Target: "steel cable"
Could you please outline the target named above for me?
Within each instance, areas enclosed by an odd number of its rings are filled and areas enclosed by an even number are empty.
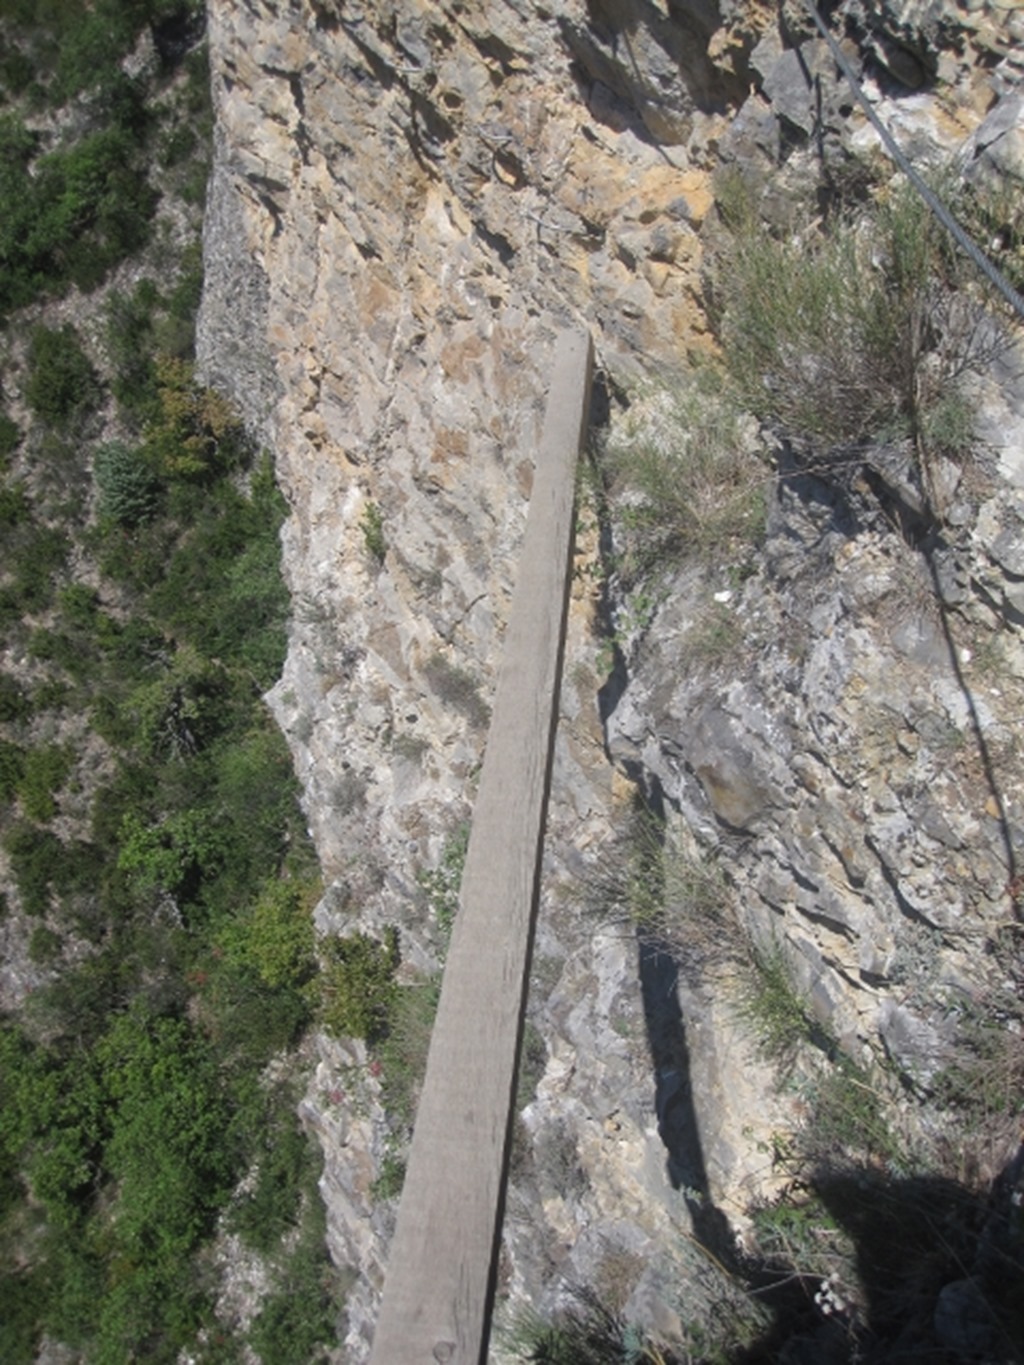
[[[836,42],[812,0],[805,0],[806,6],[816,26],[828,45],[833,58],[849,84],[854,95],[894,161],[924,200],[936,218],[949,233],[968,257],[988,279],[1019,316],[1024,320],[1024,299],[968,235],[905,155],[865,94],[852,67]]]

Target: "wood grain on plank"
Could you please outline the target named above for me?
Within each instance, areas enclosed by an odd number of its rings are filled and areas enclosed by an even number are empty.
[[[558,335],[525,535],[462,881],[459,910],[454,925],[371,1356],[371,1365],[482,1365],[486,1355],[495,1279],[520,1042],[534,928],[569,593],[576,465],[587,419],[592,359],[590,336],[574,329]]]

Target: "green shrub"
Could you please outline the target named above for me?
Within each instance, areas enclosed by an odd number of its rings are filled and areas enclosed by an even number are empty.
[[[385,1201],[398,1198],[402,1193],[406,1171],[406,1160],[391,1151],[385,1153],[380,1165],[379,1173],[371,1184],[370,1193],[374,1201]]]
[[[227,1068],[242,1071],[257,1064],[264,1065],[276,1055],[298,1043],[311,1018],[311,1007],[306,992],[289,986],[270,989],[252,969],[224,963],[204,954],[195,970],[199,985],[198,1002],[205,1028]]]
[[[136,722],[136,741],[142,750],[157,759],[184,759],[205,750],[223,731],[231,716],[232,680],[226,669],[186,644],[176,652],[160,677],[137,688],[126,703]]]
[[[71,282],[88,291],[101,283],[111,268],[145,243],[157,199],[135,159],[132,137],[118,128],[109,128],[84,136],[77,144],[36,159],[31,176],[28,169],[36,146],[11,128],[0,151],[0,188],[4,190],[5,214],[0,224],[0,313],[31,302],[38,294],[52,292]]]
[[[44,824],[53,818],[57,810],[54,794],[63,786],[71,770],[74,760],[73,752],[65,746],[49,745],[28,750],[25,754],[22,765],[22,773],[17,789],[24,813],[31,820]]]
[[[108,296],[106,308],[107,318],[106,341],[108,358],[114,370],[113,391],[123,411],[133,420],[149,416],[155,411],[157,400],[156,374],[153,364],[155,341],[156,311],[160,303],[159,291],[150,279],[142,279],[130,296],[113,289]]]
[[[19,446],[21,439],[21,432],[19,427],[6,413],[0,412],[0,472],[5,468],[8,458]]]
[[[277,880],[268,883],[248,914],[238,916],[229,923],[218,937],[218,944],[229,964],[253,970],[264,984],[273,989],[283,987],[300,988],[308,982],[316,970],[314,935],[312,912],[321,889],[318,882]]]
[[[338,1035],[374,1040],[385,1034],[397,988],[394,979],[399,962],[398,933],[394,927],[388,927],[382,943],[361,931],[344,938],[329,939],[322,946],[323,963],[320,978],[321,1016],[325,1028]]]
[[[277,1287],[261,1308],[250,1329],[248,1342],[264,1365],[313,1365],[326,1359],[327,1348],[335,1343],[337,1309],[334,1298],[335,1277],[324,1245],[319,1235],[307,1235],[279,1274]]]
[[[18,745],[0,738],[0,801],[9,801],[15,796],[24,773],[25,751]]]
[[[152,825],[134,813],[127,816],[122,827],[118,869],[126,873],[141,892],[161,891],[179,900],[193,901],[203,877],[215,875],[219,857],[219,843],[203,811],[186,809],[174,812]]]
[[[0,533],[25,524],[31,519],[31,505],[23,484],[16,483],[12,485],[5,484],[0,489]]]
[[[46,1298],[42,1275],[29,1270],[10,1270],[0,1271],[0,1357],[9,1365],[35,1365],[39,1338],[41,1334],[41,1317]]]
[[[255,1144],[256,1177],[230,1210],[229,1224],[248,1246],[267,1254],[277,1250],[282,1240],[300,1221],[303,1197],[314,1198],[318,1167],[322,1164],[314,1144],[301,1127],[294,1112],[295,1096],[286,1091],[273,1091],[267,1098],[266,1114],[260,1116],[258,1139]]]
[[[65,324],[58,331],[41,326],[34,329],[31,337],[28,356],[30,371],[25,391],[26,401],[39,418],[56,426],[67,426],[92,412],[99,405],[101,390],[98,375],[81,346],[77,332],[71,324]]]
[[[123,526],[132,527],[154,516],[159,505],[160,489],[159,481],[138,450],[130,448],[122,442],[112,442],[97,447],[94,454],[94,476],[99,495],[100,514]]]
[[[152,612],[205,653],[250,670],[260,690],[268,688],[280,672],[285,652],[289,597],[280,572],[279,530],[285,505],[274,487],[269,465],[264,461],[255,471],[248,496],[225,484],[213,496],[207,495],[188,534],[182,538],[179,548],[163,566],[163,579],[154,587],[149,600]]]
[[[54,591],[54,578],[65,566],[70,550],[70,541],[64,529],[56,526],[45,526],[27,523],[7,546],[7,567],[13,574],[14,581],[9,588],[12,610],[10,619],[14,621],[42,611],[51,605]]]
[[[159,408],[146,429],[146,455],[154,468],[163,478],[188,485],[207,485],[248,461],[250,450],[238,414],[224,397],[212,390],[201,388],[194,383],[193,369],[189,362],[167,356],[159,356],[154,360]]]
[[[0,722],[13,722],[28,718],[32,713],[33,705],[19,681],[12,675],[0,672]],[[0,790],[2,790],[2,779],[0,779]]]
[[[386,556],[387,544],[384,532],[383,514],[379,506],[373,501],[368,501],[365,506],[359,524],[363,537],[364,547],[367,553],[378,565],[383,564]]]
[[[60,954],[62,943],[60,935],[45,925],[37,925],[31,933],[28,946],[28,954],[31,962],[41,965],[51,964]]]
[[[104,1160],[120,1182],[115,1239],[125,1253],[173,1257],[191,1248],[226,1200],[231,1186],[234,1154],[224,1137],[232,1131],[231,1114],[213,1055],[185,1022],[150,1016],[140,1007],[115,1019],[96,1051],[102,1078],[106,1122],[112,1126]]]
[[[24,822],[18,822],[7,830],[3,839],[3,845],[10,859],[24,913],[34,916],[43,916],[50,906],[51,889],[58,874],[63,847],[56,835]]]

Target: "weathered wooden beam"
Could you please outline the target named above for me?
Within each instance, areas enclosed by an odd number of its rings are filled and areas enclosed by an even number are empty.
[[[482,1365],[486,1355],[493,1302],[520,1045],[534,929],[569,594],[576,466],[588,414],[592,358],[589,334],[567,330],[558,335],[525,535],[463,875],[459,909],[453,929],[371,1356],[371,1365]]]

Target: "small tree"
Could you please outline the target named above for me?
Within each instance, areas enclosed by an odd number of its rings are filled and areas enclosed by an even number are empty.
[[[119,524],[130,527],[150,519],[156,512],[159,501],[159,482],[139,451],[131,448],[122,442],[111,442],[97,448],[94,463],[94,478],[99,493],[101,514]]]
[[[30,373],[25,392],[28,404],[41,419],[55,426],[65,427],[94,411],[100,402],[101,390],[99,378],[81,345],[76,328],[66,323],[61,329],[55,330],[40,326],[33,331],[29,348]]]

